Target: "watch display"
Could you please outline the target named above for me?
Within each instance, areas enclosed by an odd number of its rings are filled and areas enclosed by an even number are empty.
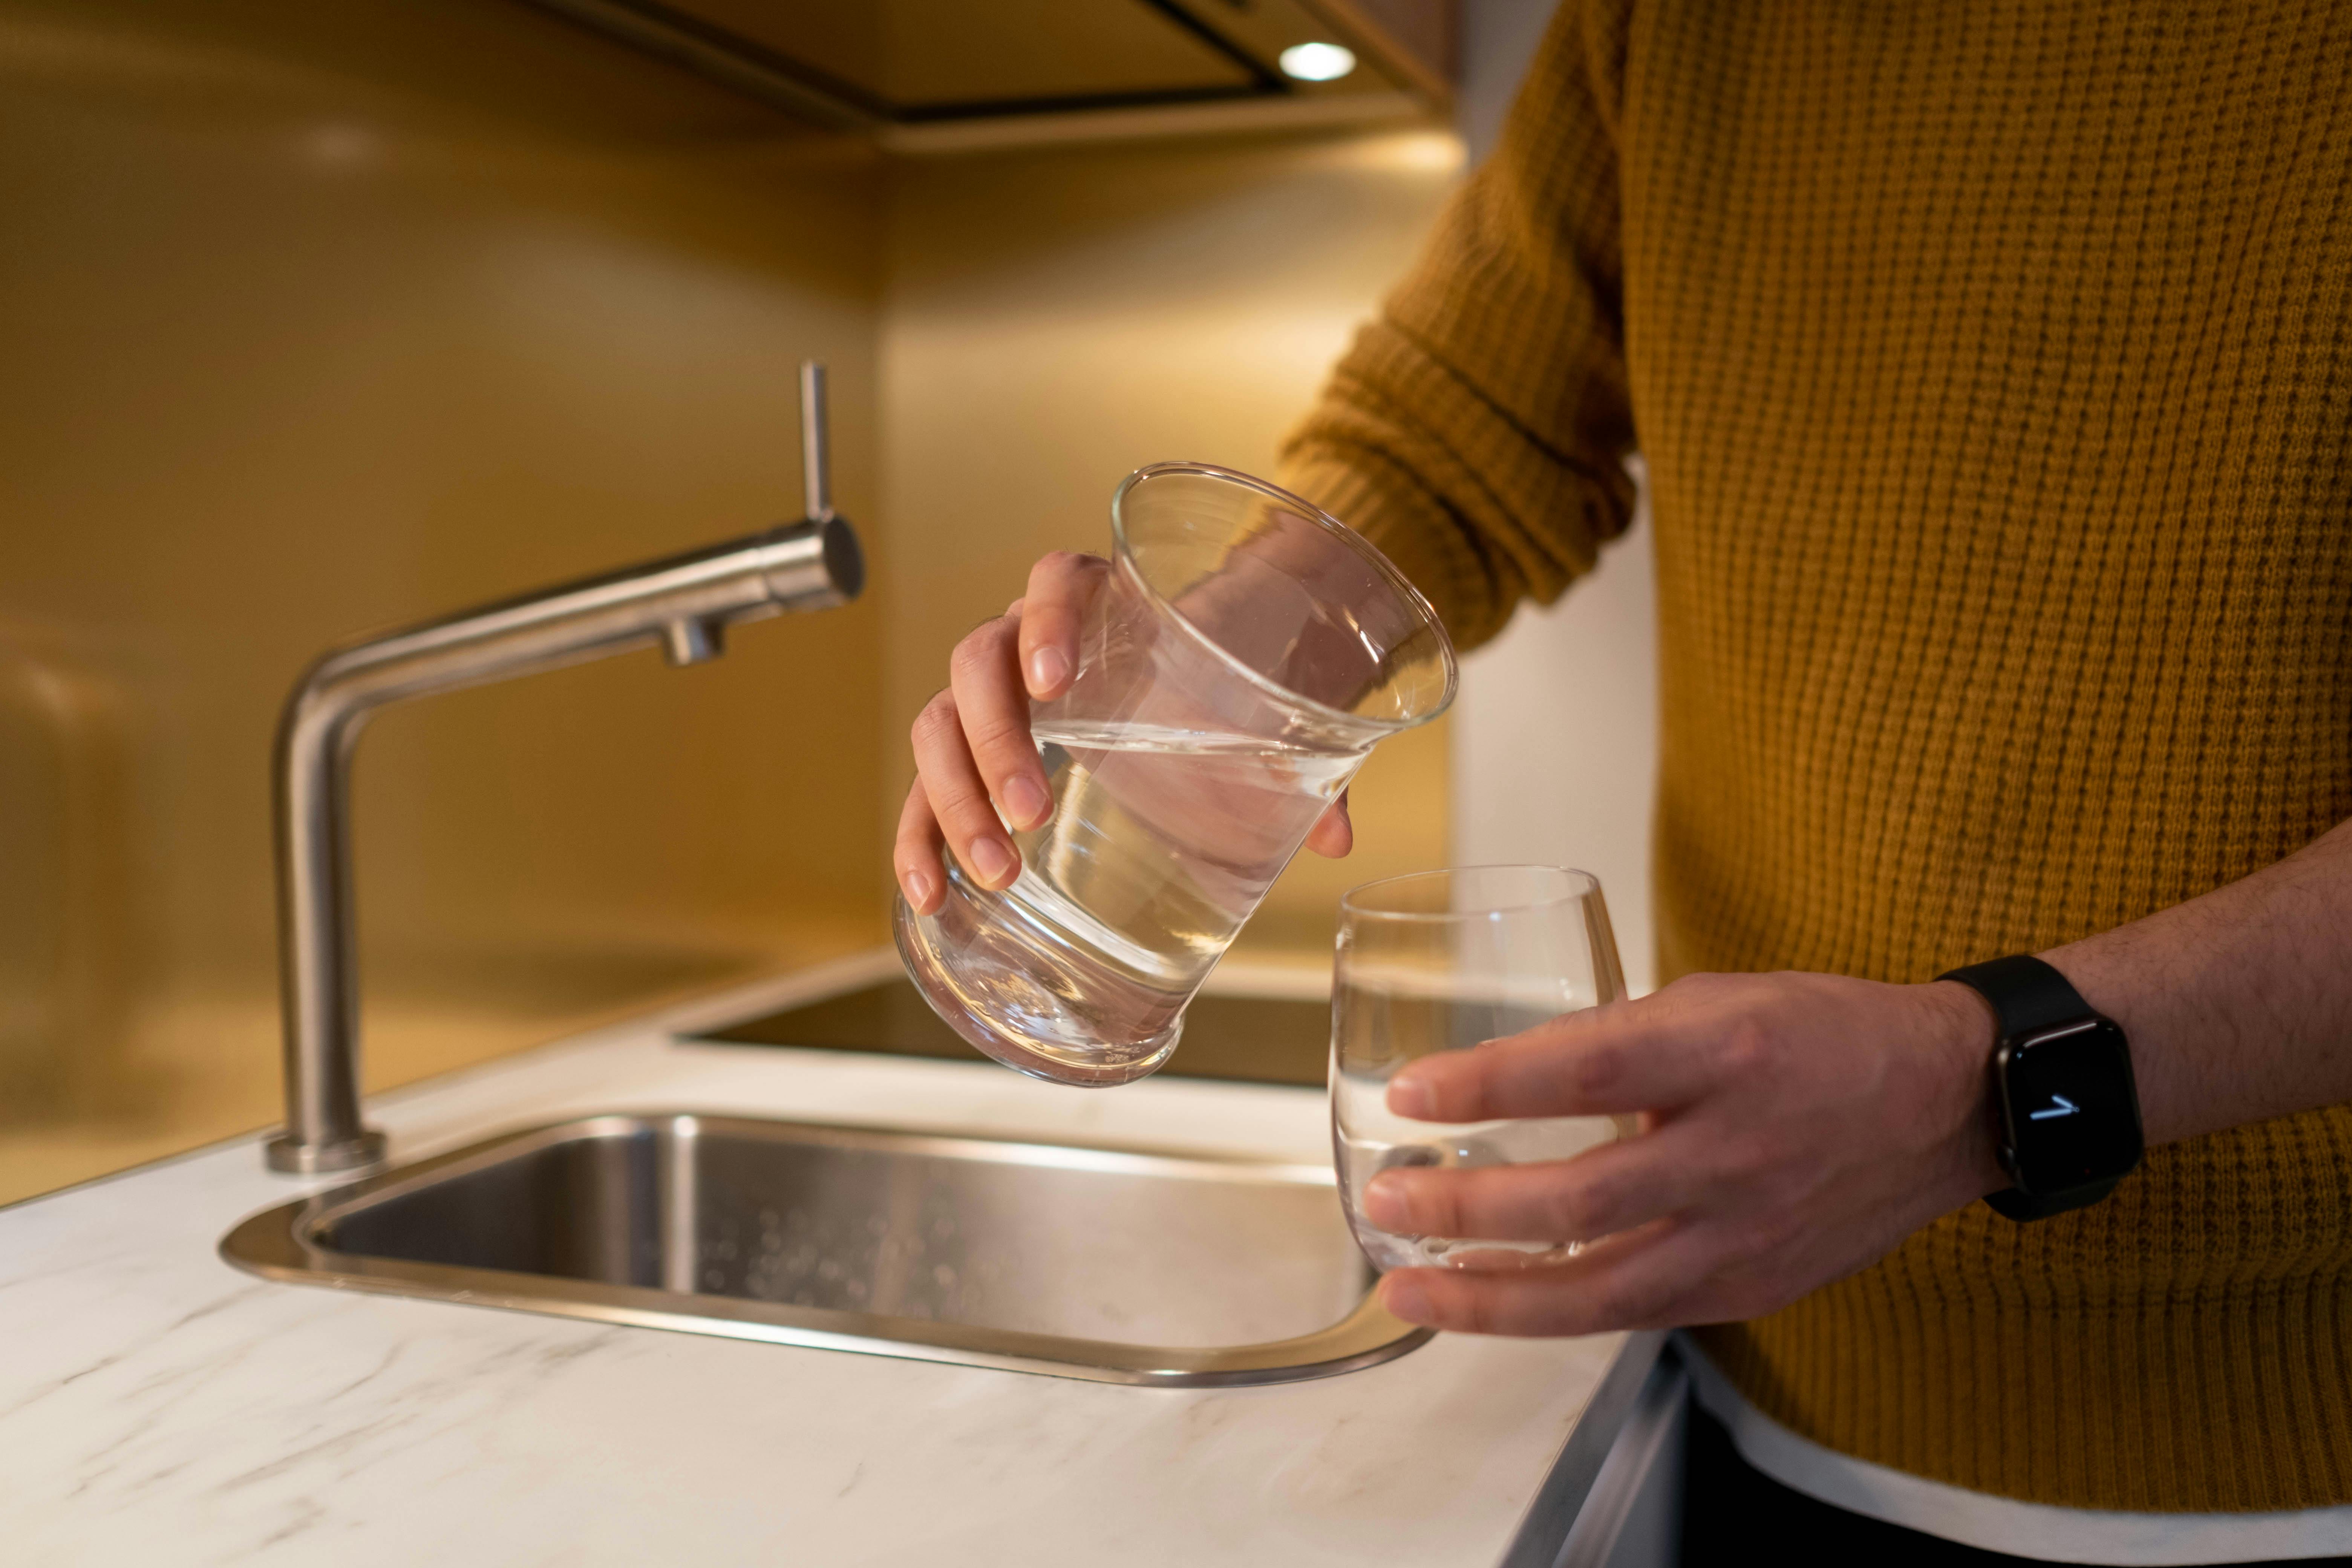
[[[2002,1042],[1996,1058],[1996,1082],[2000,1087],[2003,1163],[2022,1190],[2032,1194],[2062,1192],[2112,1179],[2135,1166],[2142,1152],[2142,1136],[2135,1087],[2123,1030],[2109,1019],[2095,1016],[2078,1022]]]

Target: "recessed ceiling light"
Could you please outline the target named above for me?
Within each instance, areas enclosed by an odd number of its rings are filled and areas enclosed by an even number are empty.
[[[1295,79],[1321,82],[1339,79],[1350,74],[1356,67],[1356,58],[1352,51],[1339,45],[1319,41],[1297,44],[1284,49],[1277,58],[1282,72]]]

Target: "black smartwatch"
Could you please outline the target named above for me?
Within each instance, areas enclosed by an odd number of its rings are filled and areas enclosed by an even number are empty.
[[[1968,984],[1989,1002],[1999,1022],[1990,1068],[1999,1159],[2015,1186],[1985,1197],[1997,1212],[2018,1222],[2038,1219],[2097,1203],[2137,1166],[2144,1151],[2142,1124],[2126,1037],[2119,1025],[2093,1009],[2057,970],[2035,957],[2017,955],[1962,967],[1937,977]]]

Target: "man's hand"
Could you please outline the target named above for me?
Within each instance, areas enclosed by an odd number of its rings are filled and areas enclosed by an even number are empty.
[[[1376,1176],[1365,1194],[1370,1219],[1397,1233],[1550,1241],[1599,1238],[1564,1265],[1512,1274],[1424,1269],[1392,1272],[1381,1292],[1398,1317],[1454,1330],[1543,1335],[1724,1321],[1764,1314],[1875,1260],[1923,1224],[2009,1184],[1995,1161],[1987,1093],[1991,1010],[1958,983],[1895,985],[1816,974],[1691,976],[1646,999],[1563,1017],[1517,1037],[1414,1062],[1391,1082],[1390,1108],[1408,1116],[1450,1121],[1526,1116],[1639,1113],[1643,1134],[1561,1163],[1468,1171],[1396,1170]],[[2042,955],[2127,1033],[2148,1146],[2352,1099],[2352,822],[2342,823],[2286,859],[2198,898]]]
[[[1380,1294],[1397,1317],[1445,1329],[1519,1335],[1565,1335],[1750,1318],[1872,1263],[1925,1223],[2009,1184],[1997,1163],[1986,1099],[1992,1023],[1990,1008],[1960,984],[1895,985],[1818,974],[1690,976],[1649,997],[1566,1016],[1519,1036],[1412,1063],[1390,1085],[1389,1108],[1406,1117],[1452,1122],[1519,1117],[1638,1114],[1642,1133],[1567,1161],[1461,1171],[1391,1169],[1370,1183],[1364,1202],[1372,1222],[1399,1234],[1589,1244],[1567,1263],[1514,1272],[1422,1268],[1389,1274]]]
[[[903,807],[894,850],[894,870],[910,908],[926,915],[940,908],[947,887],[942,850],[949,847],[968,874],[986,889],[1009,887],[1020,871],[1021,853],[1005,826],[1023,833],[1044,825],[1053,805],[1041,757],[1031,732],[1031,703],[1062,696],[1076,673],[1084,612],[1112,570],[1109,562],[1096,556],[1057,552],[1042,558],[1032,570],[1025,595],[962,638],[950,658],[950,685],[934,695],[913,722],[909,738],[919,773]],[[1345,795],[1314,824],[1305,847],[1328,857],[1346,856],[1353,844]]]

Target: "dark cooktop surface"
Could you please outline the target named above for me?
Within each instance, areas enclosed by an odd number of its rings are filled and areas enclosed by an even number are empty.
[[[1328,1003],[1202,994],[1188,1006],[1181,1042],[1161,1075],[1321,1088],[1326,1083],[1330,1021]],[[938,1018],[910,983],[898,978],[692,1037],[713,1043],[830,1048],[949,1059],[986,1059]]]

